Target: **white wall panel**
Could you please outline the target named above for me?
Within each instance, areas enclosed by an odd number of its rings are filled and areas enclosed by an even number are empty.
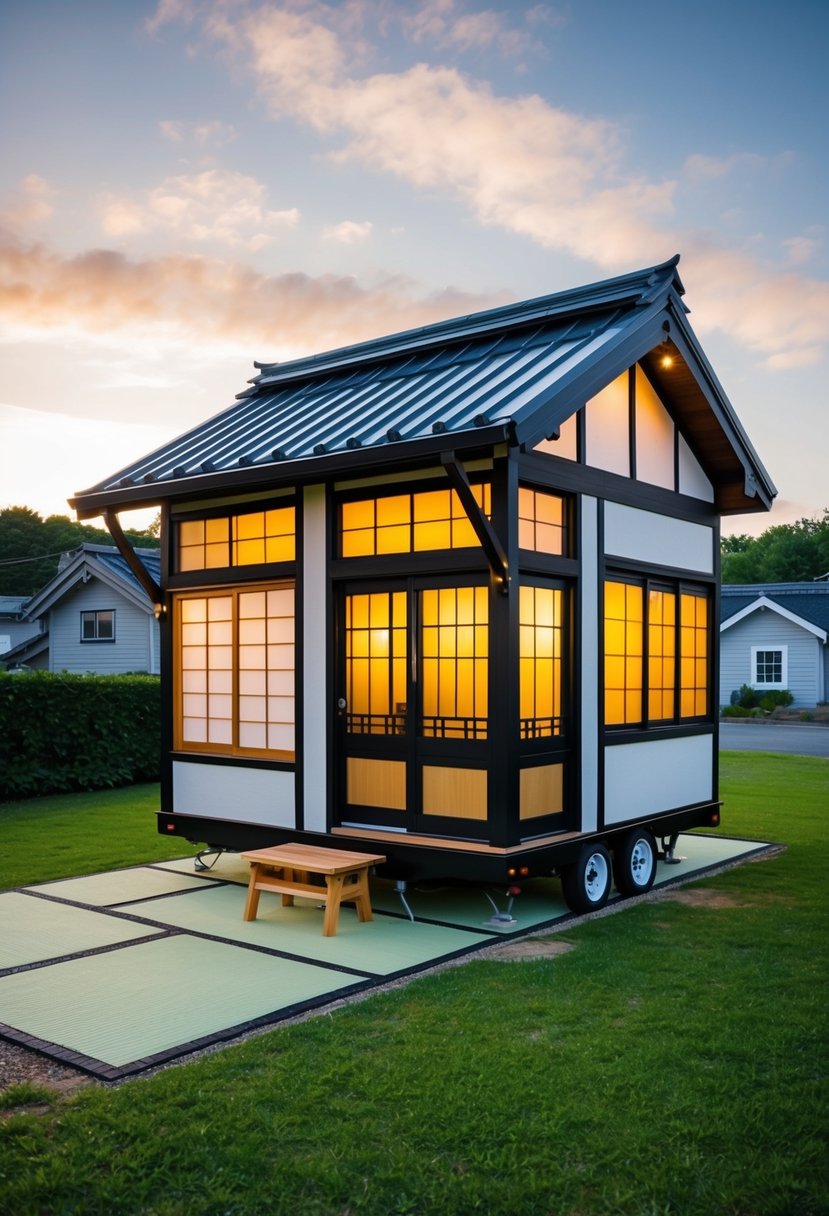
[[[656,392],[639,365],[635,367],[636,436],[636,476],[638,480],[673,490],[675,486],[674,447],[674,424]]]
[[[711,800],[713,796],[713,735],[700,735],[691,737],[639,742],[605,748],[605,824],[610,825],[640,818],[692,804]]]
[[[596,499],[584,495],[581,499],[581,722],[581,783],[582,789],[581,830],[593,831],[597,825],[598,791],[599,655],[598,528],[598,508]]]
[[[250,823],[291,829],[295,828],[295,780],[293,772],[249,768],[242,765],[210,765],[193,762],[173,761],[173,802],[175,813],[242,823]]]
[[[607,501],[605,505],[605,554],[637,561],[647,565],[654,564],[681,568],[712,575],[714,567],[714,530],[710,527]]]
[[[327,634],[327,613],[328,591],[326,563],[326,504],[324,486],[313,486],[305,488],[303,502],[304,522],[303,585],[303,604],[304,618],[302,647],[304,712],[303,749],[304,830],[322,832],[327,831],[327,772],[328,762],[326,728],[328,720],[328,692],[326,678],[326,658],[330,641]]]
[[[709,502],[714,502],[714,492],[713,487],[682,435],[678,435],[679,492]]]

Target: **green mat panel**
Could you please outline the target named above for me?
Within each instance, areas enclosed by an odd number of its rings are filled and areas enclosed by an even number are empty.
[[[152,929],[101,913],[61,904],[17,891],[0,893],[0,970],[43,961],[141,938],[153,933]]]
[[[281,907],[281,896],[265,892],[261,894],[257,919],[248,923],[242,919],[246,896],[245,889],[235,886],[218,886],[182,896],[131,906],[130,912],[176,928],[218,936],[240,942],[300,956],[312,961],[331,964],[383,976],[414,968],[475,946],[488,936],[426,923],[416,923],[385,916],[375,916],[370,922],[359,923],[353,904],[341,904],[337,935],[329,938],[322,937],[323,909],[310,900],[298,897],[293,907]]]
[[[0,1020],[13,1028],[117,1068],[151,1057],[283,1009],[333,994],[354,983],[353,977],[307,964],[279,959],[216,942],[181,935],[134,946],[129,949],[74,960],[0,978]]]
[[[256,922],[242,921],[249,867],[237,854],[226,854],[207,875],[193,874],[193,858],[0,893],[0,971],[41,962],[45,965],[0,975],[0,1021],[5,1035],[107,1078],[136,1072],[210,1042],[229,1039],[252,1024],[274,1021],[302,1009],[323,1005],[343,993],[419,969],[500,939],[484,927],[493,912],[480,887],[410,887],[406,895],[418,921],[408,921],[392,882],[372,879],[373,921],[360,925],[353,904],[342,905],[337,936],[322,937],[323,909],[310,899],[298,899],[294,907],[282,908],[280,896],[263,892]],[[679,865],[658,864],[657,885],[683,882],[764,849],[763,843],[691,834],[680,836],[676,852],[683,860]],[[509,931],[519,934],[570,915],[562,902],[557,879],[525,880],[511,910],[519,923]],[[155,931],[105,909],[126,902],[125,914],[140,916],[159,925],[155,939],[140,941]],[[489,887],[501,910],[506,906],[505,888]],[[41,898],[39,894],[75,900],[92,908]]]
[[[53,882],[33,888],[46,894],[80,903],[103,907],[144,899],[199,887],[204,884],[204,879],[183,874],[163,872],[147,866],[143,866]]]

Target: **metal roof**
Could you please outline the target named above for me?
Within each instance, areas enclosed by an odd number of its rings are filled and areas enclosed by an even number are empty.
[[[532,444],[555,427],[609,381],[665,338],[663,318],[672,317],[672,337],[682,335],[681,353],[698,368],[692,386],[717,417],[713,441],[725,450],[724,467],[735,482],[756,474],[767,506],[775,492],[686,324],[676,258],[664,264],[590,286],[496,309],[283,364],[256,364],[258,373],[232,406],[88,490],[78,493],[72,503],[83,517],[98,513],[103,507],[153,504],[167,497],[259,488],[318,478],[381,463],[399,464],[455,447],[473,451],[499,442]]]

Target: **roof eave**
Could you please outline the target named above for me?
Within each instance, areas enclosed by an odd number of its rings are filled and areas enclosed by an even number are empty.
[[[153,507],[171,499],[180,499],[272,488],[278,485],[308,484],[355,472],[378,468],[385,465],[414,465],[447,451],[477,452],[504,443],[515,443],[511,424],[505,422],[463,431],[449,432],[370,447],[338,450],[321,455],[282,461],[269,461],[262,464],[131,486],[117,486],[101,491],[84,491],[67,500],[80,519],[95,518],[107,507],[121,510]]]

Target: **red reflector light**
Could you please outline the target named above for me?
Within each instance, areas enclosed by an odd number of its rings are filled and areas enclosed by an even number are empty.
[[[529,872],[529,866],[522,866],[519,870],[520,876],[524,877],[528,876]]]
[[[166,831],[169,832],[174,832],[175,830],[175,825],[172,823],[168,823],[164,826],[166,826]]]
[[[718,811],[716,811],[711,814],[710,822],[711,826],[719,826],[720,822],[720,815]]]

